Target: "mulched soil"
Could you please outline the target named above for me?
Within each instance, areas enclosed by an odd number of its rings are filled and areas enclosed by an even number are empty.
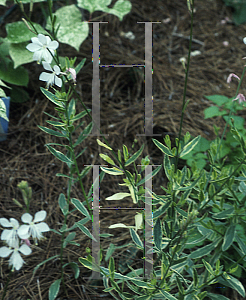
[[[168,133],[173,140],[178,134],[182,103],[185,73],[179,59],[187,56],[188,52],[190,25],[190,15],[185,1],[173,0],[160,1],[132,0],[132,12],[121,22],[114,16],[106,15],[100,20],[110,22],[100,26],[100,42],[101,64],[144,64],[144,25],[136,22],[162,22],[153,25],[153,99],[154,133],[164,136]],[[46,122],[49,118],[44,112],[55,114],[54,107],[40,92],[39,87],[44,85],[38,79],[42,67],[34,63],[26,65],[30,76],[30,82],[27,90],[31,99],[24,103],[11,103],[8,140],[0,143],[0,170],[1,186],[0,217],[8,218],[13,217],[20,221],[23,210],[12,201],[13,197],[21,202],[22,196],[16,184],[25,179],[34,192],[30,208],[31,215],[43,209],[47,211],[46,221],[50,228],[58,230],[63,222],[63,217],[58,205],[59,193],[66,193],[67,180],[54,174],[68,172],[67,166],[60,163],[53,157],[44,145],[51,142],[60,142],[58,138],[52,137],[41,131],[36,125],[46,126]],[[223,127],[223,120],[219,118],[204,120],[204,109],[212,105],[203,95],[219,94],[233,97],[236,90],[236,81],[232,81],[230,89],[225,80],[230,73],[242,74],[246,47],[242,41],[246,33],[246,25],[235,26],[230,20],[225,25],[220,22],[226,18],[232,19],[232,11],[224,6],[221,0],[197,0],[194,21],[192,51],[199,50],[200,54],[191,58],[189,77],[186,95],[190,102],[185,114],[182,133],[189,131],[192,136],[200,135],[210,140],[214,139],[213,125]],[[137,150],[145,142],[144,156],[149,155],[153,164],[162,164],[162,156],[149,137],[137,136],[144,133],[144,69],[116,68],[100,69],[101,121],[101,129],[104,134],[108,134],[107,138],[113,150],[122,149],[123,143],[131,149],[134,139],[138,139],[133,150]],[[44,260],[59,253],[60,238],[56,233],[49,232],[46,239],[37,246],[32,246],[32,254],[25,258],[25,266],[14,274],[10,283],[6,299],[48,299],[48,290],[51,283],[60,277],[60,260],[52,260],[43,266],[33,275],[33,268]],[[79,53],[67,45],[60,45],[60,55],[71,57],[77,56],[79,61],[86,57],[86,65],[78,76],[76,88],[87,107],[91,107],[92,66],[91,60],[92,40],[92,29],[90,25],[90,35],[82,45]],[[102,281],[96,282],[88,280],[90,273],[86,268],[81,267],[81,275],[76,281],[68,268],[65,277],[69,297],[59,293],[59,299],[111,299],[111,296],[102,292]],[[133,226],[135,210],[126,209],[122,210],[102,210],[100,214],[101,233],[114,233],[115,239],[101,239],[101,248],[106,249],[112,241],[119,246],[131,242],[128,230],[110,230],[107,226],[120,222]],[[106,197],[118,192],[121,179],[111,177],[106,175],[100,187],[100,205],[105,208],[114,206],[131,207],[131,200],[125,200],[119,204],[106,201]],[[104,148],[97,146],[96,137],[88,137],[79,148],[88,147],[79,160],[79,168],[91,164],[105,164],[98,154],[106,152]],[[91,241],[84,235],[77,231],[76,240],[81,246],[69,246],[64,251],[64,260],[68,262],[77,261],[79,257],[86,257],[86,247],[91,247]],[[8,275],[7,259],[1,259],[0,274],[1,294]],[[33,20],[42,24],[41,4],[34,5]],[[166,182],[162,172],[153,181],[154,190],[157,194],[160,186]],[[79,186],[74,185],[71,197],[85,201]],[[82,217],[75,211],[68,219],[69,228]],[[13,15],[6,18],[6,23],[22,19],[21,13],[18,9]],[[127,253],[121,249],[114,254],[119,266]],[[91,172],[83,182],[87,193],[92,183]],[[229,289],[226,296],[231,299],[243,299]],[[135,39],[131,40],[120,34],[133,31]],[[141,261],[140,257],[132,263],[133,267],[138,266]],[[97,18],[101,14],[96,12],[91,18]],[[0,34],[5,35],[3,23]],[[7,8],[0,7],[1,15]],[[89,16],[85,11],[84,16],[87,21]],[[62,0],[55,5],[64,5]],[[229,46],[223,45],[226,40]]]

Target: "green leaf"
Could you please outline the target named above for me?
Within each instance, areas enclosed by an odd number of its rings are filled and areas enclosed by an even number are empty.
[[[106,200],[121,200],[125,198],[126,197],[128,197],[132,195],[129,193],[117,193],[111,196],[106,198]]]
[[[52,93],[42,87],[40,89],[42,92],[47,98],[49,100],[55,104],[59,107],[63,108],[63,109],[65,108],[62,102],[57,100],[59,99]]]
[[[221,111],[220,110],[217,106],[212,106],[204,110],[205,119],[206,119],[214,117],[223,115],[227,113],[225,110]]]
[[[45,145],[49,150],[55,157],[63,162],[67,163],[68,164],[73,164],[73,161],[72,161],[66,156],[61,152],[55,149],[48,144]]]
[[[87,268],[94,271],[100,272],[100,267],[96,264],[92,262],[87,259],[81,257],[78,259],[81,264]]]
[[[234,207],[233,207],[231,208],[230,208],[218,213],[216,213],[212,215],[214,219],[226,219],[230,217],[231,217],[234,212]]]
[[[27,28],[26,24],[22,21],[17,21],[19,22],[7,23],[6,26],[7,36],[7,40],[12,43],[21,43],[25,42],[30,41],[32,37],[36,37],[37,35],[32,32]],[[41,33],[45,35],[49,35],[47,31],[45,31],[41,25],[32,22],[38,33]],[[28,50],[25,51],[29,52]]]
[[[227,275],[229,276],[228,280],[225,275],[221,276],[224,278],[219,278],[219,282],[225,285],[230,287],[235,290],[243,297],[245,297],[245,290],[241,282],[237,279],[231,275]]]
[[[88,124],[88,125],[79,136],[77,140],[74,145],[74,147],[75,147],[81,143],[81,142],[87,138],[90,133],[92,129],[93,124],[92,122]]]
[[[188,256],[191,260],[192,259],[200,258],[200,257],[208,255],[218,244],[221,240],[221,238],[217,238],[214,242],[209,244],[194,251]]]
[[[110,164],[115,165],[114,161],[107,155],[103,154],[100,153],[99,156],[104,160]]]
[[[64,134],[59,132],[45,127],[38,125],[37,125],[41,130],[51,135],[53,135],[59,137],[68,137]]]
[[[205,98],[211,101],[219,106],[221,106],[226,103],[230,101],[230,100],[232,100],[227,97],[222,95],[213,95],[209,96],[205,96]]]
[[[97,140],[98,145],[106,148],[107,149],[112,150],[112,148],[102,142],[98,139]]]
[[[114,168],[99,167],[102,169],[100,170],[102,170],[106,173],[112,175],[122,175],[125,173],[120,170],[114,167]]]
[[[91,217],[88,211],[85,207],[82,202],[81,202],[77,199],[76,198],[72,198],[71,201],[74,206],[85,216],[91,219]]]
[[[61,42],[69,45],[73,47],[78,51],[83,41],[87,38],[89,31],[89,27],[87,22],[82,22],[82,16],[80,10],[74,5],[67,5],[57,10],[54,14],[56,17],[56,24],[55,22],[56,30],[58,27],[57,39]],[[46,28],[51,31],[52,28],[50,18],[48,18]]]
[[[67,202],[65,198],[65,195],[62,193],[61,193],[58,200],[59,205],[62,212],[64,216],[67,215],[68,211],[68,206]]]
[[[236,226],[232,224],[233,225],[230,225],[227,229],[225,234],[224,239],[222,246],[222,251],[226,251],[232,244],[234,240]]]
[[[28,43],[26,42],[22,43],[18,43],[14,44],[15,43],[10,43],[9,48],[9,53],[14,63],[14,67],[15,69],[19,66],[28,63],[33,62],[33,53],[27,50],[26,47]]]
[[[169,293],[166,291],[160,291],[161,295],[162,293],[164,297],[165,296],[168,300],[179,300],[177,298],[173,296]]]
[[[92,239],[97,242],[97,241],[92,235],[88,229],[83,225],[77,222],[78,223],[76,223],[78,228],[86,235],[91,239]]]
[[[208,262],[203,259],[202,260],[204,265],[207,270],[211,275],[215,276],[215,274],[212,267]]]
[[[97,0],[78,0],[78,6],[89,11],[91,14],[95,11],[101,11],[116,15],[122,22],[123,17],[131,11],[131,7],[132,7],[131,3],[128,1],[123,0],[119,0],[114,4],[113,8],[109,8],[106,6],[110,5],[110,4],[112,0],[100,0],[100,2]]]
[[[195,147],[199,141],[201,137],[202,136],[198,136],[195,138],[187,144],[185,145],[180,154],[180,158],[181,158],[185,155],[186,155],[193,150],[194,146]]]
[[[167,155],[167,156],[174,157],[173,153],[168,149],[170,148],[168,148],[157,140],[156,139],[152,139],[154,143],[161,151]]]
[[[1,57],[0,64],[0,79],[8,83],[20,86],[27,86],[29,79],[28,73],[26,69],[25,68],[21,66],[15,69],[14,68],[13,63],[9,58],[5,57]]]
[[[33,274],[35,274],[35,273],[38,269],[40,267],[46,263],[47,262],[54,259],[59,257],[59,255],[55,255],[55,256],[50,257],[39,264],[33,269]],[[57,234],[60,234],[58,231]],[[53,231],[52,228],[51,230]]]
[[[161,165],[159,166],[155,169],[152,171],[153,172],[149,174],[144,178],[135,185],[138,186],[139,186],[144,183],[148,181],[149,179],[154,177],[160,170],[162,166]]]
[[[115,265],[114,258],[112,257],[110,257],[109,266],[109,271],[112,279],[114,280]]]
[[[110,243],[110,244],[107,250],[105,258],[105,261],[108,261],[110,257],[110,255],[111,257],[114,251],[115,251],[116,247],[114,244]]]
[[[49,300],[53,300],[57,297],[60,287],[61,279],[59,279],[57,280],[51,284],[50,288],[49,289]]]
[[[127,166],[134,162],[141,154],[144,148],[144,145],[142,145],[140,149],[135,153],[125,162],[124,166]]]
[[[159,217],[156,221],[155,225],[154,226],[154,242],[156,247],[160,250],[161,250],[162,242],[162,228],[161,223]]]
[[[130,232],[132,239],[134,242],[138,247],[139,248],[142,250],[143,250],[143,245],[142,241],[141,241],[139,236],[135,230],[131,228],[130,227]]]
[[[64,268],[68,266],[70,266],[74,272],[74,276],[76,280],[79,276],[80,272],[80,270],[77,264],[78,263],[73,262],[71,262],[64,264],[62,267]]]
[[[208,297],[212,300],[230,300],[230,299],[222,295],[218,294],[211,293],[207,293],[207,297]]]

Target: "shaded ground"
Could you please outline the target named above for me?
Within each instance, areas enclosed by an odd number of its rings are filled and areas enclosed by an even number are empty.
[[[181,56],[187,57],[188,51],[190,18],[185,1],[171,0],[162,1],[132,0],[133,10],[120,23],[115,16],[105,16],[102,21],[109,21],[109,24],[102,24],[100,28],[100,42],[101,64],[144,64],[144,24],[137,24],[136,21],[161,21],[161,24],[153,24],[153,85],[154,107],[154,132],[163,135],[169,134],[173,139],[178,134],[185,74],[180,61]],[[43,112],[54,114],[54,106],[45,99],[38,89],[42,84],[38,79],[41,69],[35,62],[26,66],[30,73],[30,83],[28,89],[30,101],[23,104],[11,104],[9,133],[6,141],[0,143],[1,180],[0,217],[20,219],[23,212],[11,199],[15,198],[21,201],[21,195],[16,185],[22,180],[26,180],[33,189],[33,199],[30,210],[31,214],[43,209],[47,211],[47,222],[51,228],[58,229],[63,220],[57,201],[60,193],[65,192],[66,180],[55,176],[56,173],[67,173],[67,167],[59,163],[48,151],[44,145],[50,142],[59,142],[37,128],[37,124],[46,126],[45,120],[50,119]],[[231,73],[241,74],[243,69],[242,59],[245,55],[246,47],[241,41],[246,34],[245,25],[237,27],[231,23],[221,24],[221,20],[232,17],[230,9],[226,9],[221,1],[207,1],[197,0],[194,24],[192,50],[199,50],[201,54],[191,58],[190,73],[186,98],[191,100],[185,114],[183,133],[188,131],[194,136],[201,135],[209,140],[214,138],[213,125],[222,126],[222,119],[204,120],[203,110],[211,105],[203,96],[217,94],[233,97],[236,89],[236,83],[232,82],[230,90],[226,82],[227,76]],[[113,68],[100,71],[101,85],[101,131],[108,135],[108,140],[112,148],[116,150],[126,144],[130,149],[136,134],[144,132],[144,83],[143,70],[134,70],[127,68]],[[42,261],[58,253],[60,242],[58,235],[49,232],[46,240],[33,248],[32,254],[25,258],[26,264],[13,278],[10,282],[7,299],[48,299],[48,290],[51,283],[59,277],[60,264],[58,260],[52,261],[40,268],[36,274],[32,275],[33,268]],[[61,55],[72,57],[77,56],[79,61],[85,57],[87,58],[86,66],[79,75],[76,88],[87,106],[91,107],[92,66],[91,62],[92,34],[82,45],[79,53],[65,45],[61,49]],[[81,266],[81,276],[76,281],[68,269],[65,277],[70,299],[112,299],[101,291],[103,287],[95,287],[86,279],[90,273]],[[129,224],[135,214],[135,210],[118,210],[114,212],[105,210],[100,213],[101,231],[115,234],[114,244],[121,245],[130,241],[128,231],[115,230],[110,231],[107,226],[119,222]],[[104,164],[97,153],[105,151],[97,145],[95,137],[89,137],[82,146],[87,148],[79,163],[81,168],[86,164]],[[92,246],[90,240],[78,231],[75,239],[81,246],[66,247],[64,254],[65,261],[78,261],[79,257],[86,255],[85,249]],[[106,176],[100,189],[101,206],[114,207],[104,199],[118,191],[118,179]],[[159,150],[154,147],[151,139],[137,136],[136,151],[144,142],[146,145],[143,156],[150,155],[153,164],[162,164],[162,156]],[[1,289],[7,279],[7,260],[2,260],[0,268],[0,277]],[[158,193],[158,186],[166,182],[161,173],[154,181],[154,191]],[[79,186],[75,186],[71,196],[83,200]],[[125,39],[120,33],[131,31],[136,35],[134,40]],[[69,227],[82,216],[78,213],[74,213],[69,219]],[[92,183],[91,172],[84,182],[87,193]],[[125,255],[122,251],[115,254],[118,264]],[[101,241],[102,248],[106,250],[110,243],[107,239]],[[243,299],[235,294],[228,294],[229,299]],[[40,14],[40,5],[36,4],[34,16]],[[21,19],[21,13],[16,11],[13,21]],[[131,201],[127,200],[119,206],[131,207]],[[229,42],[228,46],[223,45],[224,40]],[[11,15],[6,21],[13,22]],[[59,299],[67,299],[61,294]],[[136,260],[132,266],[140,263]],[[101,15],[96,12],[93,17]],[[85,12],[85,20],[89,18]],[[4,35],[3,25],[1,29]]]

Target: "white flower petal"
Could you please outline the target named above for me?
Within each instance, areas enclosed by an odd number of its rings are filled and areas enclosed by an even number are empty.
[[[14,229],[15,227],[15,229],[19,228],[19,223],[16,219],[12,218],[10,218],[10,221]]]
[[[17,270],[19,270],[22,266],[24,262],[24,261],[18,251],[14,250],[13,254],[11,256],[9,261],[9,265],[12,266]]]
[[[12,227],[12,224],[9,222],[10,221],[5,218],[0,218],[0,224],[4,227]]]
[[[33,60],[36,61],[40,62],[42,59],[42,50],[41,50],[34,52],[33,56]]]
[[[48,44],[48,48],[54,50],[55,50],[59,47],[59,43],[56,41],[52,41]]]
[[[33,223],[34,221],[34,223],[42,221],[45,219],[47,214],[46,211],[42,210],[42,211],[36,213],[34,219]]]
[[[51,41],[50,37],[49,36],[45,36],[46,38],[46,43],[49,47],[49,45]]]
[[[243,40],[244,44],[246,44],[246,38],[245,36]]]
[[[56,76],[55,76],[54,80],[56,85],[59,87],[63,86],[62,85],[62,80]]]
[[[49,63],[45,61],[42,62],[42,63],[45,70],[47,70],[53,72],[53,69],[51,68],[50,63]]]
[[[46,51],[43,51],[42,57],[44,58],[45,62],[49,63],[50,65],[51,61],[52,63],[53,57],[48,50],[44,50]],[[54,50],[50,50],[51,52]],[[52,53],[53,55],[55,54],[53,53]]]
[[[21,218],[22,222],[24,223],[28,223],[32,222],[33,217],[28,213],[24,213]]]
[[[37,37],[32,37],[34,38],[31,38],[32,43],[40,44],[41,47],[42,45]]]
[[[3,230],[3,231],[1,235],[1,239],[3,240],[6,240],[11,236],[12,230],[7,229]]]
[[[22,254],[27,255],[31,254],[32,252],[31,248],[29,247],[25,244],[23,244],[19,249],[19,250]]]
[[[42,34],[38,34],[37,39],[38,37],[39,42],[43,44],[41,45],[46,45],[47,43],[47,41],[46,36],[45,36]]]
[[[30,226],[28,225],[21,225],[17,232],[18,232],[19,237],[22,239],[26,239],[30,236],[29,231]]]
[[[40,223],[35,225],[36,229],[41,232],[45,232],[50,231],[50,230],[49,226],[44,222],[42,222]]]
[[[54,72],[55,70],[56,75],[59,75],[60,74],[60,70],[59,66],[55,65],[53,68]]]
[[[35,43],[31,43],[27,45],[26,48],[28,50],[31,52],[34,52],[40,50],[40,45],[39,45]]]
[[[1,247],[0,250],[0,257],[5,257],[10,256],[8,255],[14,251],[10,249],[8,249],[10,248],[3,246],[5,247]]]

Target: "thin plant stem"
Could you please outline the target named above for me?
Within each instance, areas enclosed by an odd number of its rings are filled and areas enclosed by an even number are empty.
[[[178,142],[176,154],[175,159],[175,171],[177,171],[178,165],[179,155],[180,139],[181,141],[182,128],[185,110],[187,106],[186,95],[188,80],[189,74],[190,60],[191,50],[193,31],[193,15],[194,1],[191,1],[191,21],[190,30],[189,49],[187,62],[187,66],[185,70],[185,82],[184,86],[183,99],[181,116],[179,130],[178,138]]]

